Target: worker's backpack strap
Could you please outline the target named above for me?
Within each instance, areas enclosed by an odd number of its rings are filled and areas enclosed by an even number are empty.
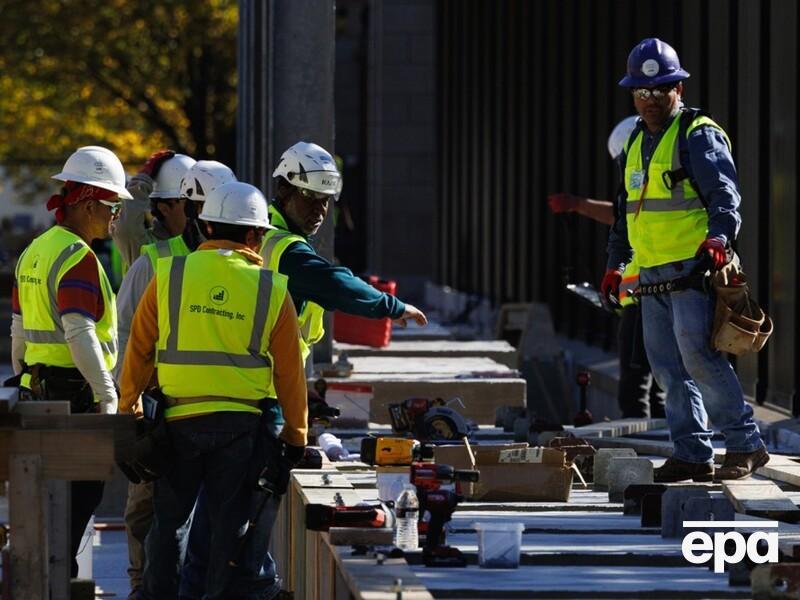
[[[695,179],[691,177],[685,165],[689,164],[690,160],[689,153],[687,132],[694,121],[699,117],[703,116],[712,118],[708,112],[698,108],[685,108],[681,111],[678,134],[679,156],[680,167],[678,169],[663,172],[662,177],[664,183],[667,188],[671,190],[680,183],[688,179],[689,183],[697,194],[706,209],[708,208],[708,203],[701,193]]]

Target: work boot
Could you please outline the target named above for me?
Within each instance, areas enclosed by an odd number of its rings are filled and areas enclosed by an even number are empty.
[[[692,463],[671,457],[666,460],[663,466],[654,469],[654,483],[672,483],[691,479],[696,482],[711,482],[714,474],[713,465],[705,463]]]
[[[725,458],[722,466],[716,469],[714,477],[714,481],[730,480],[739,479],[750,476],[756,469],[767,464],[770,458],[766,449],[762,446],[754,451],[747,453],[726,452]]]

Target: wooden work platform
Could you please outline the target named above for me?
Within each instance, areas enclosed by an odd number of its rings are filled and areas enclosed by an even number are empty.
[[[0,388],[0,480],[9,481],[10,549],[11,567],[10,586],[13,597],[28,600],[67,600],[70,596],[70,564],[68,533],[69,513],[68,481],[109,480],[113,477],[115,460],[128,460],[133,447],[135,432],[134,415],[71,415],[69,402],[17,402],[16,388]]]
[[[371,386],[374,396],[369,408],[369,421],[376,423],[389,423],[388,406],[413,397],[442,398],[446,400],[456,397],[460,397],[465,407],[457,407],[458,412],[480,424],[494,424],[496,408],[503,406],[526,406],[526,384],[524,379],[518,377],[515,371],[488,358],[467,357],[463,358],[447,358],[377,357],[363,356],[350,359],[353,366],[352,376],[344,378],[326,378],[327,381]],[[316,378],[308,381],[312,386]]]
[[[517,349],[505,340],[478,340],[472,341],[444,340],[408,340],[398,339],[392,341],[385,347],[381,348],[334,342],[334,355],[345,351],[348,357],[401,357],[460,358],[481,357],[491,359],[512,369],[517,367]]]
[[[623,504],[608,502],[608,493],[585,487],[576,479],[569,502],[462,502],[456,509],[446,541],[466,554],[467,568],[429,568],[422,565],[421,551],[406,553],[406,559],[383,560],[373,553],[354,555],[345,535],[309,532],[291,527],[282,530],[295,557],[286,559],[295,569],[294,587],[288,588],[306,598],[410,599],[451,598],[457,599],[566,598],[782,598],[790,596],[763,595],[770,587],[770,571],[753,571],[753,584],[739,578],[688,563],[682,555],[680,538],[662,538],[660,527],[642,527],[639,515],[623,515]],[[800,487],[758,476],[746,481],[721,484],[701,484],[714,499],[730,498],[736,510],[735,521],[759,522],[764,519],[792,518],[800,497]],[[318,502],[337,493],[371,503],[376,500],[375,472],[361,464],[333,463],[323,486],[323,474],[305,471],[292,476],[293,526],[300,527],[297,510],[306,501]],[[524,526],[519,569],[480,569],[477,563],[478,541],[475,523],[520,523]],[[611,439],[622,448],[627,439],[635,447],[643,441],[622,437],[628,433],[640,434],[663,425],[663,421],[613,422],[573,430],[576,435],[589,434],[600,444]],[[800,560],[800,525],[781,522],[778,530],[782,560]],[[770,472],[790,480],[800,463],[798,457],[774,456]],[[640,452],[656,465],[663,463],[666,447],[651,440],[642,449],[657,449],[656,455]],[[299,545],[306,560],[304,572],[297,568]],[[786,577],[786,585],[794,585],[797,574]]]

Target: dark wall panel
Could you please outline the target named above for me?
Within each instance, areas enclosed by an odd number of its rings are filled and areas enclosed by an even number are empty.
[[[796,208],[797,128],[798,9],[794,0],[681,0],[642,2],[635,0],[442,0],[440,4],[440,80],[442,192],[438,265],[440,283],[485,296],[496,303],[533,300],[549,303],[559,331],[608,347],[614,345],[615,319],[598,313],[565,294],[563,284],[567,280],[599,282],[604,268],[607,228],[574,215],[552,215],[547,208],[547,194],[564,191],[597,198],[611,198],[618,179],[606,150],[607,135],[617,122],[634,111],[629,94],[617,86],[630,48],[643,37],[658,36],[674,45],[691,77],[686,84],[686,104],[707,108],[731,136],[740,173],[743,223],[738,247],[759,299],[776,318],[776,333],[766,352],[737,362],[747,392],[786,408],[793,408],[797,376],[798,267],[796,242],[800,213]]]

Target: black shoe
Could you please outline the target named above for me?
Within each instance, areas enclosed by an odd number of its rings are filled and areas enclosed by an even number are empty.
[[[693,463],[670,457],[661,467],[654,469],[654,483],[670,483],[688,480],[690,479],[696,482],[708,482],[712,481],[714,474],[714,470],[713,465],[705,463]]]
[[[714,477],[715,482],[716,481],[741,479],[749,476],[758,468],[767,464],[770,457],[765,447],[762,447],[752,452],[746,453],[741,453],[727,452],[722,466],[716,469]]]

